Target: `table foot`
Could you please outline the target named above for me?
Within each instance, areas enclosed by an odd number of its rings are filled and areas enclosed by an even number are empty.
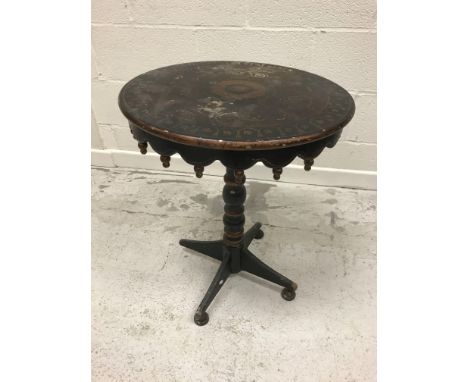
[[[179,244],[187,248],[221,261],[222,261],[223,257],[223,240],[207,241],[192,240],[186,239],[180,239]],[[261,230],[261,223],[255,223],[248,231],[244,233],[244,243],[243,245],[245,249],[249,246],[253,239],[259,239],[263,238],[264,234],[263,230]]]
[[[224,258],[215,276],[206,293],[195,314],[194,320],[197,325],[202,326],[208,323],[209,317],[206,311],[209,306],[224,284],[231,273],[229,263],[230,257],[229,253],[225,252]]]
[[[284,288],[281,293],[282,298],[286,300],[287,301],[291,301],[295,299],[296,294],[294,289],[287,287],[289,288]]]
[[[209,320],[209,316],[206,311],[213,300],[232,273],[236,273],[240,271],[244,271],[284,287],[281,293],[282,298],[288,301],[292,301],[296,294],[297,284],[273,269],[256,257],[248,248],[253,239],[263,237],[263,232],[260,223],[255,223],[244,235],[241,242],[242,244],[240,248],[229,247],[220,240],[212,241],[180,240],[180,245],[221,261],[220,266],[194,316],[194,321],[197,325],[202,326],[207,324]]]
[[[244,243],[244,247],[247,248],[250,244],[254,238],[257,239],[261,239],[264,235],[263,231],[261,229],[261,223],[255,223],[248,231],[244,233],[244,239],[243,237]]]
[[[297,284],[273,269],[259,259],[251,252],[246,248],[242,249],[241,262],[241,270],[242,270],[274,283],[284,287],[289,290],[295,291],[297,288]]]
[[[199,326],[203,326],[207,324],[209,320],[209,316],[207,312],[206,311],[204,312],[196,312],[194,316],[194,322]]]
[[[200,253],[221,261],[223,260],[223,240],[209,241],[202,241],[182,239],[179,242],[179,244],[187,248],[191,249]]]

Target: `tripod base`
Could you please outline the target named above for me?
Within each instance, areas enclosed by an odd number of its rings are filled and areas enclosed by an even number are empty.
[[[298,285],[274,270],[264,263],[249,251],[248,247],[254,238],[261,239],[264,235],[260,223],[256,223],[248,231],[244,233],[241,241],[239,247],[235,247],[227,246],[223,240],[210,241],[180,240],[180,245],[221,261],[220,266],[214,278],[196,312],[194,318],[195,323],[200,326],[206,325],[209,320],[207,309],[230,275],[241,271],[245,271],[284,287],[280,295],[289,302],[295,298],[295,291]]]

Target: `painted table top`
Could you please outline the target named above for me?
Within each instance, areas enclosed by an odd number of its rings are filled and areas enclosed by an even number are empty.
[[[119,105],[122,112],[133,125],[160,138],[186,145],[222,150],[267,150],[301,145],[323,139],[339,132],[353,117],[355,109],[353,98],[346,90],[333,82],[317,75],[296,69],[275,65],[247,62],[209,61],[174,65],[150,71],[134,78],[123,87],[119,96]]]

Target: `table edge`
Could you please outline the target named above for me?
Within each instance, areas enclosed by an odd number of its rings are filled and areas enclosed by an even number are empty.
[[[336,128],[321,133],[281,139],[258,141],[230,141],[193,137],[172,132],[150,125],[131,116],[121,109],[122,112],[127,119],[137,127],[150,134],[166,140],[190,146],[222,150],[232,150],[236,151],[249,150],[264,150],[285,148],[302,145],[323,139],[335,134],[346,126],[350,122],[354,115],[355,111],[355,106],[353,101],[353,107],[352,111],[344,121],[336,126]]]

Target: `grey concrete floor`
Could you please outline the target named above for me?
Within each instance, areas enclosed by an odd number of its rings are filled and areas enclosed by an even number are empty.
[[[298,283],[297,297],[291,303],[281,299],[280,287],[241,272],[229,278],[209,309],[210,321],[204,328],[193,324],[193,315],[218,267],[217,261],[178,246],[179,238],[209,240],[221,238],[223,205],[221,195],[223,180],[218,177],[197,178],[193,176],[138,170],[94,168],[92,174],[92,381],[214,381],[269,381],[374,381],[376,377],[376,192],[368,191],[247,180],[246,226],[258,221],[264,224],[265,237],[253,243],[250,248],[263,261]]]

